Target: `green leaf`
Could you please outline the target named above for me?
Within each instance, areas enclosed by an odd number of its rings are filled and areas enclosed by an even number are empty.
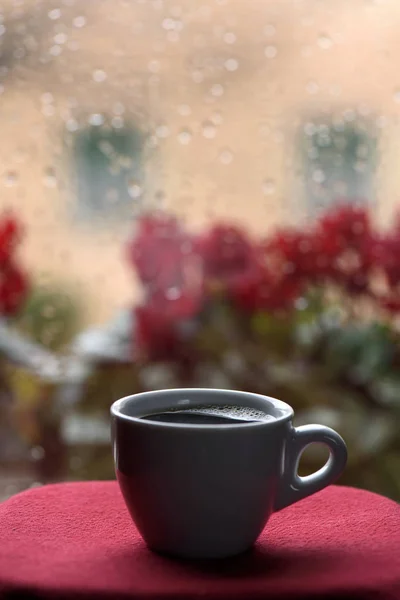
[[[252,317],[251,324],[251,330],[262,345],[267,348],[271,355],[276,356],[286,356],[294,351],[295,339],[295,325],[292,316],[280,317],[263,312],[259,312]]]
[[[352,375],[360,382],[367,382],[387,372],[390,368],[394,355],[395,347],[389,330],[383,325],[376,323],[368,325],[351,325],[344,328],[337,328],[329,334],[325,359],[335,372],[351,371]]]
[[[41,344],[53,351],[60,349],[71,341],[73,337],[79,330],[81,323],[81,317],[82,313],[79,304],[71,290],[64,290],[60,288],[49,288],[41,287],[33,291],[26,305],[23,313],[16,324],[19,330],[26,335],[32,340]]]

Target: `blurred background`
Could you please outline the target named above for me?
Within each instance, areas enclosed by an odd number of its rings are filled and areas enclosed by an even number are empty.
[[[109,406],[119,396],[141,390],[181,385],[246,389],[277,396],[295,406],[298,423],[316,421],[337,428],[349,444],[350,464],[340,483],[367,488],[400,500],[400,344],[399,339],[400,227],[396,220],[400,199],[400,77],[397,59],[400,49],[400,3],[396,0],[203,0],[3,0],[0,15],[0,270],[0,500],[26,488],[52,481],[114,477],[109,442]],[[326,455],[319,448],[305,452],[302,468],[309,473],[323,463]],[[267,260],[272,279],[265,295],[265,268],[255,287],[253,264]],[[164,283],[159,272],[169,272],[162,260],[184,265]],[[243,260],[253,276],[236,281],[236,269],[242,274]],[[189,281],[191,305],[183,305]],[[187,256],[197,257],[196,268],[187,264]],[[142,220],[148,214],[157,215],[152,222]],[[323,231],[325,247],[318,246]]]

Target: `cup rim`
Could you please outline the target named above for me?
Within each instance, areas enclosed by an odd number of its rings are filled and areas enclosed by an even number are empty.
[[[237,390],[206,388],[165,388],[167,389],[154,390],[141,392],[123,397],[117,400],[111,405],[110,410],[112,417],[143,426],[150,427],[157,427],[169,429],[194,429],[198,430],[223,429],[231,429],[255,427],[271,427],[292,420],[294,416],[293,408],[288,404],[280,400],[270,396]],[[282,415],[274,417],[274,420],[268,421],[255,421],[247,423],[217,424],[199,424],[177,423],[146,420],[142,418],[125,414],[122,411],[123,407],[130,402],[136,399],[150,398],[160,394],[165,394],[178,391],[189,395],[194,392],[211,392],[224,394],[228,393],[233,396],[237,394],[239,396],[243,394],[262,400],[267,400],[273,403],[275,407],[282,411]]]

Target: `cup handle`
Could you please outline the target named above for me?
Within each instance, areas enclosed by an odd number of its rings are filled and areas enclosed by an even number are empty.
[[[321,490],[335,481],[340,475],[344,469],[347,461],[347,447],[341,436],[331,428],[320,425],[307,425],[292,429],[286,446],[284,460],[283,471],[281,475],[275,507],[276,512],[296,502]],[[315,473],[304,477],[298,476],[298,467],[301,456],[306,447],[313,443],[321,443],[328,447],[331,455],[325,465]]]

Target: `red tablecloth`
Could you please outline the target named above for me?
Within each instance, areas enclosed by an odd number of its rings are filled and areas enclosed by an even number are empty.
[[[393,600],[400,599],[400,507],[393,502],[374,494],[349,488],[331,487],[273,516],[255,548],[245,555],[234,559],[211,562],[193,562],[177,561],[156,555],[147,549],[131,521],[115,482],[92,482],[54,485],[33,489],[15,496],[0,506],[0,596],[46,598],[146,599],[261,599],[343,597]]]

